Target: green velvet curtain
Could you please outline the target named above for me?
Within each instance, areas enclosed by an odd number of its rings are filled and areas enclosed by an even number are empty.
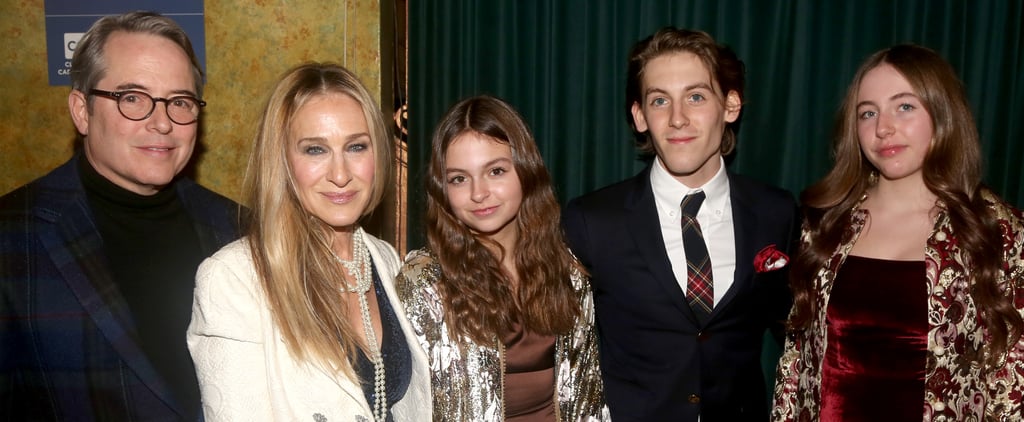
[[[822,176],[830,166],[830,135],[839,102],[858,64],[872,52],[896,43],[915,42],[937,50],[952,63],[966,85],[984,143],[986,182],[1013,204],[1024,205],[1024,173],[1020,170],[1024,149],[1019,139],[1024,133],[1024,4],[1019,0],[871,0],[849,1],[792,0],[537,0],[415,0],[409,2],[409,77],[410,125],[409,150],[409,246],[423,245],[423,180],[433,127],[449,106],[465,96],[486,93],[505,98],[523,114],[536,137],[562,201],[635,174],[645,164],[637,159],[626,120],[624,97],[626,58],[632,44],[666,25],[703,29],[736,50],[747,66],[747,91],[738,141],[730,169],[790,189],[795,194]]]

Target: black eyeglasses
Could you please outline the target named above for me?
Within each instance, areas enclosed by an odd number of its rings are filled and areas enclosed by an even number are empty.
[[[191,96],[175,96],[167,98],[155,98],[144,92],[132,90],[118,91],[108,91],[96,89],[90,89],[89,94],[117,100],[118,111],[126,118],[135,121],[144,120],[151,116],[158,102],[165,102],[167,116],[171,121],[180,125],[188,125],[197,121],[201,107],[206,106],[206,102]]]

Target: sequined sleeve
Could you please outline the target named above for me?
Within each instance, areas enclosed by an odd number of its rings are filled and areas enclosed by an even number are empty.
[[[599,356],[596,329],[594,322],[594,310],[593,297],[588,277],[576,271],[572,273],[572,284],[580,299],[581,311],[571,335],[559,337],[556,349],[557,379],[556,389],[562,421],[610,421],[610,415],[606,404],[599,364]]]
[[[403,266],[396,279],[396,287],[417,338],[427,355],[431,372],[431,386],[433,398],[433,420],[438,421],[458,421],[503,420],[501,387],[501,358],[499,349],[493,345],[488,347],[477,345],[466,339],[453,339],[444,320],[442,302],[435,285],[440,276],[440,268],[435,259],[426,250],[417,250],[409,253]]]

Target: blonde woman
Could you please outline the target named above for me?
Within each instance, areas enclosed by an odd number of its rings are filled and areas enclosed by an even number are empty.
[[[392,246],[366,233],[358,224],[381,200],[391,166],[389,138],[381,113],[371,96],[354,75],[338,65],[311,63],[292,69],[274,88],[257,131],[243,189],[251,209],[245,238],[229,245],[204,262],[198,271],[192,322],[186,336],[196,366],[206,420],[373,421],[429,420],[430,398],[426,360],[397,301],[392,282],[401,262]]]

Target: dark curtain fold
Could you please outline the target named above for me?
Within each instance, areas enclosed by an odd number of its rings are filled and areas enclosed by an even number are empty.
[[[734,48],[747,65],[747,90],[737,148],[729,168],[797,192],[821,177],[830,166],[831,133],[838,104],[859,62],[872,52],[896,43],[914,42],[936,49],[952,63],[965,83],[983,140],[987,183],[1018,207],[1024,202],[1021,166],[1024,150],[1018,139],[1024,132],[1024,32],[1024,2],[1017,0],[875,0],[824,2],[813,0],[734,0],[712,1],[687,0],[605,1],[573,0],[527,1],[421,0],[409,2],[410,136],[409,140],[410,200],[408,234],[411,248],[423,245],[423,179],[433,126],[450,105],[466,96],[488,92],[508,100],[523,114],[533,131],[554,180],[561,201],[633,175],[644,163],[637,160],[626,119],[624,100],[625,63],[630,45],[667,25],[702,29]]]

